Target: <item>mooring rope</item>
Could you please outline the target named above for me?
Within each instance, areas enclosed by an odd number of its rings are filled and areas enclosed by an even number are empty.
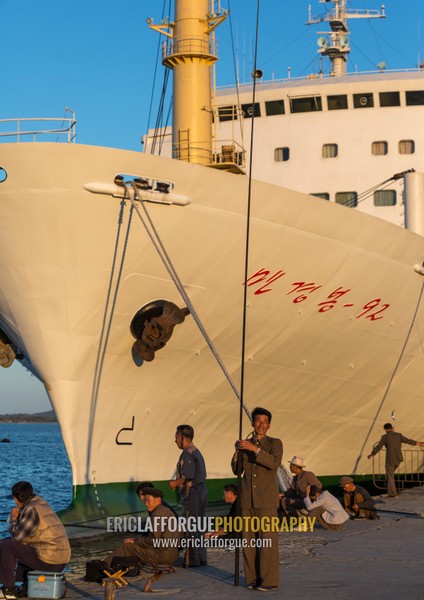
[[[145,204],[140,197],[136,185],[132,182],[133,195],[131,194],[127,184],[123,183],[126,193],[135,211],[143,225],[149,237],[166,269],[192,316],[201,333],[237,398],[240,400],[240,396],[239,391],[206,330],[201,320],[199,315],[185,289],[172,261],[156,228]],[[242,405],[246,413],[250,418],[250,413],[247,406]],[[139,209],[139,205],[141,205],[145,214],[146,220]]]

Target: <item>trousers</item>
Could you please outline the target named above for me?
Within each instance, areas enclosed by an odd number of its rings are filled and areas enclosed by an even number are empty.
[[[243,549],[243,553],[245,576],[247,584],[254,583],[265,586],[279,586],[279,564],[278,541],[278,531],[265,532],[263,531],[254,532],[251,527],[247,527],[242,536],[247,540],[246,545]],[[264,509],[256,508],[242,509],[242,517],[250,517],[249,521],[252,521],[251,517],[277,517],[277,509]]]
[[[65,568],[66,564],[53,564],[47,563],[39,559],[35,548],[29,544],[24,544],[11,539],[7,538],[0,541],[0,581],[4,586],[9,587],[14,586],[16,581],[23,581],[26,573],[31,570],[39,570],[49,572],[60,572]]]
[[[201,484],[195,487],[191,487],[187,496],[181,499],[181,504],[182,516],[186,518],[192,517],[196,518],[205,516],[208,498],[207,490],[205,484]],[[186,533],[186,541],[187,545],[184,558],[184,563],[186,567],[194,566],[195,567],[207,563],[207,551],[203,544],[202,534],[197,531]]]
[[[343,529],[345,523],[337,524],[329,523],[324,520],[322,513],[325,512],[325,508],[322,505],[313,509],[309,513],[309,517],[316,517],[317,521],[321,525],[326,529],[339,531]]]
[[[396,496],[398,493],[396,487],[394,475],[396,470],[399,466],[400,462],[393,463],[395,464],[390,464],[386,463],[385,468],[386,468],[386,472],[387,488],[388,496]]]

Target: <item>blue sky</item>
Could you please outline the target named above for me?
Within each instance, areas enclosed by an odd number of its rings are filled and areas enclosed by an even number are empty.
[[[0,0],[2,74],[0,102],[0,118],[31,117],[63,117],[65,105],[75,110],[77,119],[77,142],[87,144],[141,150],[140,138],[147,128],[159,35],[147,28],[146,17],[153,17],[156,23],[162,19],[164,0],[40,0]],[[261,0],[259,45],[257,66],[264,71],[264,79],[285,78],[289,66],[292,76],[302,76],[317,70],[317,26],[305,27],[310,3],[313,15],[323,13],[327,6],[315,0]],[[419,55],[424,62],[424,13],[422,0],[385,0],[387,19],[359,20],[351,22],[351,57],[348,70],[375,70],[377,63],[385,62],[388,69],[415,68]],[[48,410],[49,404],[44,388],[19,365],[0,371],[0,412]],[[241,81],[247,81],[252,68],[253,44],[255,34],[256,0],[229,0],[232,11],[231,23],[237,52],[236,61]],[[217,31],[220,59],[217,74],[218,86],[234,83],[234,61],[231,48],[230,23],[228,19]],[[378,10],[382,3],[375,0],[353,0],[347,5],[353,8]],[[228,7],[228,0],[222,0],[222,7]],[[158,83],[162,83],[162,73],[158,72]]]

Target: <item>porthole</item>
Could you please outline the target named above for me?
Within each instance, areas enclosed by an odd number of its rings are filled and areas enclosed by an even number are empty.
[[[4,182],[7,178],[7,174],[6,170],[2,167],[0,167],[0,183]]]

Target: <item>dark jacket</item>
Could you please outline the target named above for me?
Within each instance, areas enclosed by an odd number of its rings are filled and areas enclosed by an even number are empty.
[[[353,510],[352,508],[354,504],[357,504],[358,508],[364,510],[375,510],[375,501],[366,489],[360,486],[355,485],[355,489],[351,492],[344,492],[344,506],[346,510]],[[362,500],[360,499],[362,496]]]

